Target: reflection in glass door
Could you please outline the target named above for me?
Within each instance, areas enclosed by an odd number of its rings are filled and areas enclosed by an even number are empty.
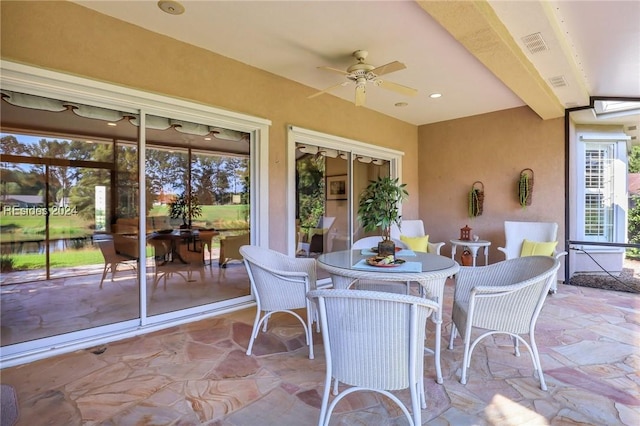
[[[323,253],[343,249],[345,239],[348,235],[349,193],[350,182],[349,177],[347,155],[343,155],[337,150],[322,148],[306,144],[297,144],[296,153],[296,257],[315,257]]]
[[[146,271],[147,275],[147,312],[151,317],[250,295],[249,280],[238,250],[241,245],[250,244],[249,155],[206,151],[187,148],[170,147],[149,143],[145,155],[147,213],[146,211],[147,245]],[[208,127],[174,120],[174,127],[149,132],[149,139],[158,138],[179,140],[188,138],[182,132]],[[205,145],[220,134],[219,129],[213,135],[187,136],[192,141],[197,138]],[[248,143],[240,137],[235,145],[248,150]]]
[[[8,162],[2,162],[0,167],[0,200],[1,204],[0,219],[0,245],[1,249],[0,260],[0,272],[0,285],[20,281],[43,280],[47,279],[45,233],[47,216],[45,206],[44,192],[46,182],[43,167],[37,165]],[[15,277],[7,273],[11,271],[24,271],[21,277]]]
[[[357,194],[361,193],[371,181],[378,179],[380,177],[386,177],[390,176],[390,162],[361,155],[355,155],[353,166],[353,176],[354,188],[357,188]],[[365,233],[357,218],[359,199],[356,194],[353,204],[354,213],[353,220],[353,241],[367,236],[380,235],[380,232]]]

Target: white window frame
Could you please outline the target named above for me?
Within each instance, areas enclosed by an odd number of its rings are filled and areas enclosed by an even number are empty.
[[[622,133],[613,132],[609,133],[587,132],[578,132],[578,140],[576,152],[576,193],[574,201],[576,208],[576,240],[602,242],[626,242],[626,237],[628,208],[627,203],[627,164],[626,145],[628,137]],[[612,207],[604,214],[611,214],[604,221],[604,227],[610,222],[610,230],[606,231],[602,237],[586,235],[585,223],[586,217],[586,205],[585,200],[590,190],[586,186],[586,154],[589,147],[596,148],[600,147],[608,152],[608,164],[602,169],[607,176],[603,177],[606,194],[595,188],[592,193],[601,193],[605,199]],[[620,251],[617,247],[589,246],[585,245],[580,248],[586,251]]]

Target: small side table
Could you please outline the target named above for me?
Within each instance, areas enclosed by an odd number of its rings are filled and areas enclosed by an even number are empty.
[[[476,267],[476,261],[479,248],[484,248],[485,267],[488,263],[488,249],[492,242],[485,240],[476,240],[478,241],[466,240],[452,239],[450,241],[452,245],[451,257],[455,261],[456,250],[458,246],[468,247],[471,252],[473,260],[473,266]]]

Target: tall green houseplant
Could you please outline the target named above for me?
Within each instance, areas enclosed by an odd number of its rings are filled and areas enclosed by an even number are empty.
[[[408,193],[405,188],[407,184],[400,184],[399,178],[383,177],[378,177],[377,180],[372,180],[360,195],[358,210],[358,219],[366,232],[371,232],[380,228],[383,241],[391,241],[390,232],[392,224],[400,225],[401,217],[399,208],[401,203],[408,197]]]

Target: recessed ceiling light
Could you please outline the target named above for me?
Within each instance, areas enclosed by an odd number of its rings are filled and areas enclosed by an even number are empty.
[[[433,99],[439,98],[443,95],[439,93],[433,93],[428,96]]]
[[[400,102],[393,104],[397,107],[404,107],[408,106],[408,103],[406,102]]]
[[[213,139],[210,137],[205,137],[204,139],[205,141],[209,141]]]
[[[179,15],[185,12],[185,8],[181,4],[175,1],[171,0],[162,0],[157,3],[158,7],[163,11],[169,14],[174,15]]]
[[[108,122],[107,125],[109,126],[113,126],[113,127],[117,126],[117,124],[113,122]]]

